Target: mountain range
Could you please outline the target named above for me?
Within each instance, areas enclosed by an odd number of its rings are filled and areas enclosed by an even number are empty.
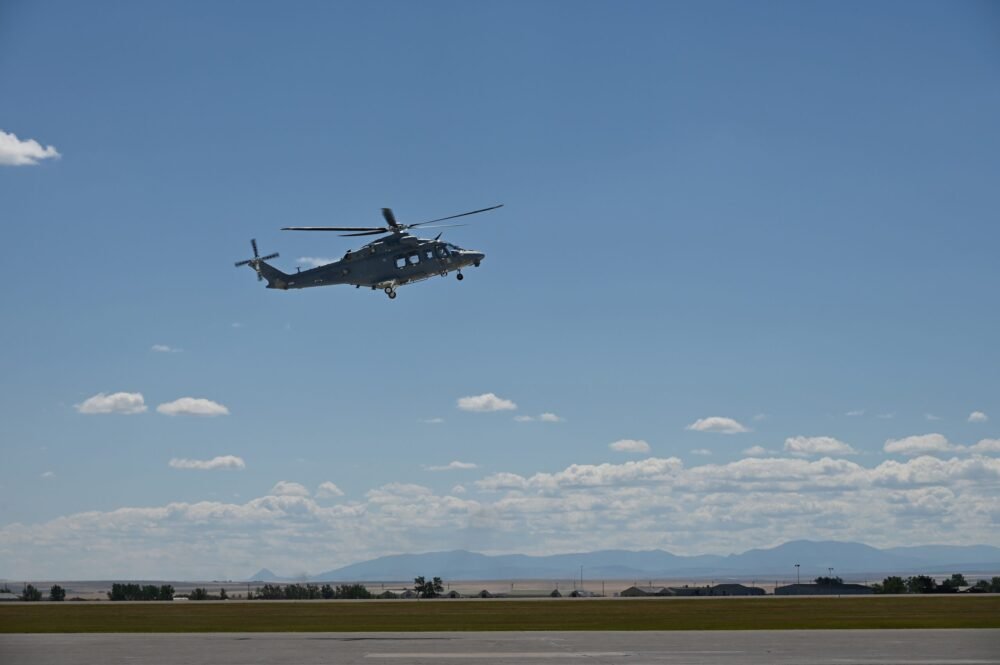
[[[569,579],[579,577],[582,565],[584,576],[591,579],[641,580],[678,578],[773,577],[789,580],[798,572],[804,580],[828,574],[831,567],[837,576],[963,572],[1000,574],[1000,548],[984,545],[962,546],[932,545],[879,549],[862,543],[850,542],[796,540],[768,549],[751,549],[740,554],[680,556],[663,550],[632,551],[616,550],[537,556],[519,554],[488,555],[462,550],[384,556],[311,575],[280,577],[264,567],[248,579],[255,581],[269,582],[310,581],[407,581],[419,576],[438,576],[448,580],[494,580]]]

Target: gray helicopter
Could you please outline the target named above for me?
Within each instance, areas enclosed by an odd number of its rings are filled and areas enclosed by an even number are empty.
[[[497,209],[504,206],[500,205],[413,224],[399,224],[390,208],[382,208],[382,214],[388,226],[381,227],[285,227],[281,230],[298,231],[349,231],[341,237],[385,235],[356,250],[348,250],[341,259],[325,265],[287,275],[265,261],[279,257],[278,253],[259,257],[256,239],[251,239],[254,258],[234,263],[236,267],[247,265],[257,273],[258,280],[267,280],[267,288],[285,290],[344,284],[383,290],[391,300],[396,298],[396,287],[456,271],[458,280],[464,279],[462,269],[471,266],[478,267],[485,256],[483,252],[471,251],[440,240],[441,232],[433,239],[418,238],[408,233],[410,229]],[[429,229],[457,227],[465,224],[450,224],[437,226],[425,226]]]

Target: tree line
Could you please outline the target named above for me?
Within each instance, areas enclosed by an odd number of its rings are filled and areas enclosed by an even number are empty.
[[[312,584],[291,584],[283,586],[275,584],[266,584],[250,594],[249,599],[272,600],[358,599],[370,599],[375,597],[364,585],[358,584],[339,585],[335,587],[328,584],[320,586]]]
[[[973,592],[988,593],[1000,593],[1000,576],[994,576],[990,580],[980,579],[974,584],[970,585],[963,574],[957,573],[939,584],[934,578],[926,575],[911,576],[905,579],[899,576],[886,577],[881,583],[871,585],[875,593],[888,594],[916,594],[957,593],[960,587],[969,587]]]

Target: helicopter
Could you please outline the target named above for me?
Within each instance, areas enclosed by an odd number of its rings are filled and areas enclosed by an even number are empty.
[[[429,229],[462,226],[466,224],[427,225],[494,210],[504,206],[500,204],[490,207],[412,224],[401,224],[397,220],[391,208],[381,208],[386,227],[282,227],[282,231],[331,231],[342,232],[341,237],[384,235],[356,250],[348,250],[341,259],[310,269],[287,275],[266,262],[279,256],[278,252],[260,257],[256,241],[252,238],[253,258],[236,262],[235,267],[247,265],[257,273],[258,281],[267,280],[267,288],[283,290],[333,285],[352,285],[357,288],[368,287],[373,290],[382,289],[390,299],[395,299],[397,287],[438,276],[446,276],[454,270],[459,281],[465,279],[461,269],[471,266],[479,267],[486,255],[482,252],[467,250],[441,240],[441,233],[432,239],[420,238],[410,234],[408,230],[420,227]]]

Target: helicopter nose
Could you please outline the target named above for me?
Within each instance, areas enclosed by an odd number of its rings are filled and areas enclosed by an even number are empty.
[[[470,252],[470,258],[473,264],[478,267],[481,261],[485,258],[485,254],[481,252]]]

